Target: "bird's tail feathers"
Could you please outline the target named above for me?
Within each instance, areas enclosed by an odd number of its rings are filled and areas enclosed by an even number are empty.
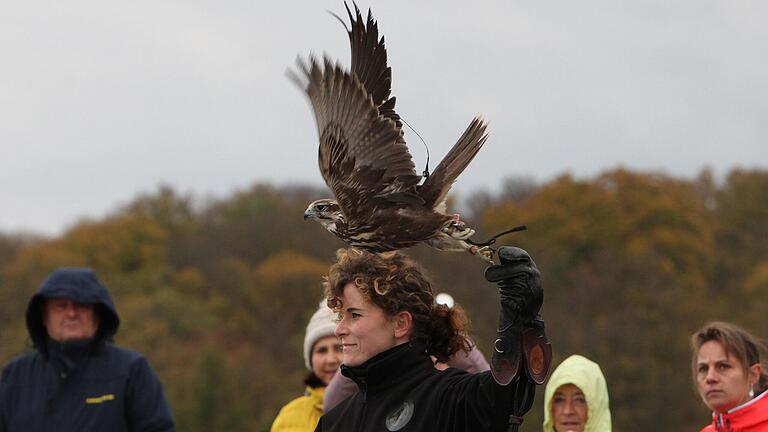
[[[471,122],[457,142],[451,149],[420,188],[419,193],[425,200],[427,204],[434,208],[442,203],[445,199],[453,183],[473,159],[486,141],[488,136],[486,132],[487,122],[478,114]]]

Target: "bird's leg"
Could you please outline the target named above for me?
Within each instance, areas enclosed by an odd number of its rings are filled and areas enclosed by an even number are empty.
[[[467,239],[474,235],[475,231],[474,229],[468,227],[464,222],[459,219],[459,214],[454,214],[452,219],[446,226],[442,228],[442,232],[457,240],[461,240],[462,241]]]
[[[496,250],[489,246],[482,246],[482,247],[471,245],[465,242],[461,242],[468,245],[470,247],[466,250],[471,254],[476,255],[487,262],[491,264],[497,264],[493,260],[494,255]]]
[[[490,246],[481,246],[473,245],[463,240],[458,240],[458,243],[468,252],[473,255],[475,255],[492,265],[496,264],[493,260],[496,250]]]

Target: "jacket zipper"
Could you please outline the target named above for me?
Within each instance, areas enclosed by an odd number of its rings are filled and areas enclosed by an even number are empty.
[[[357,427],[354,429],[358,432],[363,432],[363,425],[365,424],[365,420],[367,409],[367,388],[362,388],[360,393],[362,396],[362,411],[360,416],[358,419]]]

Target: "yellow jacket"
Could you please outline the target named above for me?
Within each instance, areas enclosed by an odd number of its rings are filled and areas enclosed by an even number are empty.
[[[282,407],[274,421],[271,428],[270,432],[313,432],[315,429],[323,412],[323,395],[326,387],[313,388],[307,387],[304,395],[295,399]]]

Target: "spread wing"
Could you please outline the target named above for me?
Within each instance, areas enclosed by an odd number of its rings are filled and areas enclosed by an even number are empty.
[[[443,204],[451,187],[457,178],[469,164],[486,141],[487,137],[486,131],[487,125],[481,117],[475,117],[460,138],[419,189],[419,195],[425,200],[425,205],[434,208]]]
[[[396,98],[390,97],[392,80],[391,68],[387,66],[387,54],[385,46],[384,37],[379,38],[378,26],[369,8],[366,22],[364,23],[359,8],[354,4],[355,13],[354,17],[345,1],[345,5],[350,22],[350,28],[347,28],[346,23],[339,17],[335,15],[347,30],[350,42],[351,52],[351,72],[356,75],[372,98],[374,103],[378,108],[379,114],[396,122],[398,128],[402,127],[399,115],[394,110]]]
[[[319,168],[326,183],[333,192],[350,225],[364,222],[380,203],[389,196],[401,195],[405,188],[411,186],[416,176],[414,163],[402,138],[400,129],[392,119],[380,114],[372,98],[356,75],[346,72],[325,58],[323,67],[311,56],[308,65],[298,60],[298,73],[289,70],[289,76],[307,93],[315,115],[319,137]]]

